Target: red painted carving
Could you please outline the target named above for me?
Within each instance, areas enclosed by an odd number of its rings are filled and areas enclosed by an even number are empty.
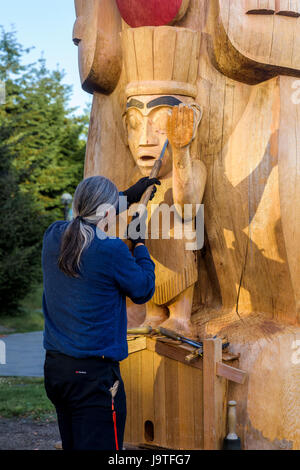
[[[160,26],[169,24],[177,16],[183,0],[116,0],[119,9],[122,17],[131,27],[150,26]]]

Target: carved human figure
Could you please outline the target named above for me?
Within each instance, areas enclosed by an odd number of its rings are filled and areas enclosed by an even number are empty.
[[[196,93],[195,81],[197,72],[199,40],[198,34],[189,30],[169,27],[143,28],[129,29],[122,33],[122,43],[125,62],[125,68],[128,79],[125,92],[127,99],[125,123],[129,148],[136,164],[137,173],[135,177],[149,176],[154,163],[158,159],[167,138],[169,142],[163,161],[159,176],[162,185],[157,188],[155,197],[148,206],[148,236],[147,245],[156,264],[156,290],[153,298],[146,306],[146,317],[144,323],[153,326],[161,325],[188,335],[193,335],[191,319],[194,285],[198,278],[196,253],[186,250],[186,238],[176,239],[174,232],[175,219],[184,215],[184,205],[201,203],[206,181],[206,170],[198,155],[191,153],[191,146],[196,136],[202,115],[201,109],[195,102],[194,97]],[[159,228],[158,240],[152,232],[152,222],[163,204],[176,207],[170,229],[170,239],[164,239],[163,227]],[[147,60],[147,69],[141,69]]]
[[[128,138],[128,144],[140,174],[144,176],[149,176],[154,163],[158,159],[167,137],[169,141],[159,176],[161,184],[148,208],[148,231],[149,239],[147,243],[151,255],[156,264],[156,290],[153,298],[146,306],[146,317],[144,324],[154,327],[159,325],[189,335],[193,334],[192,326],[190,321],[192,308],[194,285],[198,277],[196,257],[193,251],[186,251],[186,239],[174,240],[174,218],[171,227],[171,239],[162,239],[162,227],[159,228],[159,239],[152,239],[153,235],[151,222],[154,218],[161,204],[166,204],[170,207],[175,206],[178,212],[174,217],[184,217],[184,206],[188,204],[194,205],[202,201],[206,179],[206,170],[203,162],[192,158],[190,150],[191,144],[196,136],[202,112],[192,99],[184,96],[150,95],[131,96],[128,100],[125,118]]]

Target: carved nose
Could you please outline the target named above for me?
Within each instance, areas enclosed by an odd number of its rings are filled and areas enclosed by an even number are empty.
[[[81,40],[82,40],[84,27],[84,18],[82,17],[78,17],[74,24],[72,37],[73,41],[74,44],[78,46]]]
[[[151,122],[147,119],[143,126],[142,130],[139,144],[142,146],[155,146],[159,144],[158,139],[153,130]]]

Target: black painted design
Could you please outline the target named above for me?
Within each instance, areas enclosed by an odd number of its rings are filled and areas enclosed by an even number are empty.
[[[135,99],[131,99],[127,104],[126,108],[129,109],[127,108],[133,107],[141,109],[145,108],[144,107],[144,103],[140,101]]]
[[[162,96],[157,98],[156,98],[148,103],[147,104],[147,108],[153,108],[153,107],[165,105],[170,106],[175,106],[180,104],[183,102],[172,96]]]

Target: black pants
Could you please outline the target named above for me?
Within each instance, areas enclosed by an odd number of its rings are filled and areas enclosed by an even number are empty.
[[[94,358],[78,359],[55,352],[47,351],[44,368],[46,394],[56,408],[63,449],[68,450],[111,450],[122,449],[126,415],[126,399],[123,381],[120,374],[119,363],[108,359]],[[118,390],[114,398],[114,405],[116,422],[114,423],[112,407],[112,396],[110,388],[119,380]]]

